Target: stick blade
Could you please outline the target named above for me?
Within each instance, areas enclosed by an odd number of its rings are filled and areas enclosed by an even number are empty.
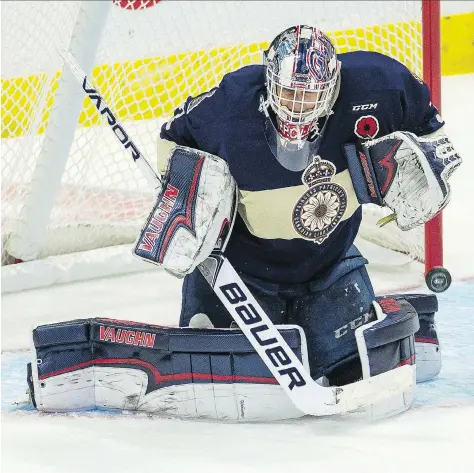
[[[341,387],[341,391],[337,395],[338,402],[336,406],[327,406],[339,412],[332,412],[329,414],[348,412],[372,405],[385,400],[393,396],[398,395],[413,388],[416,382],[414,365],[405,365],[382,374]]]

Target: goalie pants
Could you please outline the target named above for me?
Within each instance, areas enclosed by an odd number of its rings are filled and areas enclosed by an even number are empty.
[[[371,306],[375,296],[365,266],[367,262],[353,246],[339,264],[310,282],[303,284],[277,284],[255,278],[240,272],[241,277],[274,324],[296,324],[303,328],[307,337],[308,355],[311,374],[314,380],[326,375],[334,385],[353,381],[361,376],[357,347],[354,332],[357,327],[375,319]],[[233,320],[212,289],[197,269],[184,279],[182,293],[182,307],[179,326],[188,326],[191,318],[198,313],[206,313],[216,328],[229,328]]]

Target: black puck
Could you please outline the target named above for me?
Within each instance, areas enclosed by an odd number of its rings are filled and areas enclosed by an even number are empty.
[[[451,276],[448,270],[441,266],[436,266],[431,269],[426,273],[425,280],[428,288],[432,291],[438,293],[444,292],[450,287],[452,280]]]

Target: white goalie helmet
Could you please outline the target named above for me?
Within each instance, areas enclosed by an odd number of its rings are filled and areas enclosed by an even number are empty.
[[[318,118],[328,114],[335,100],[336,88],[340,72],[340,63],[337,59],[334,47],[329,38],[317,28],[303,25],[299,25],[288,28],[277,36],[272,42],[268,50],[264,52],[264,62],[266,70],[267,102],[275,113],[278,131],[281,137],[289,141],[301,141],[307,138]]]

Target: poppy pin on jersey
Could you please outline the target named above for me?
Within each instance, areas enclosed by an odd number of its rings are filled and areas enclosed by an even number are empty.
[[[380,128],[379,123],[376,117],[372,115],[364,115],[359,118],[355,123],[354,129],[354,133],[360,138],[365,139],[373,139],[378,133]]]

